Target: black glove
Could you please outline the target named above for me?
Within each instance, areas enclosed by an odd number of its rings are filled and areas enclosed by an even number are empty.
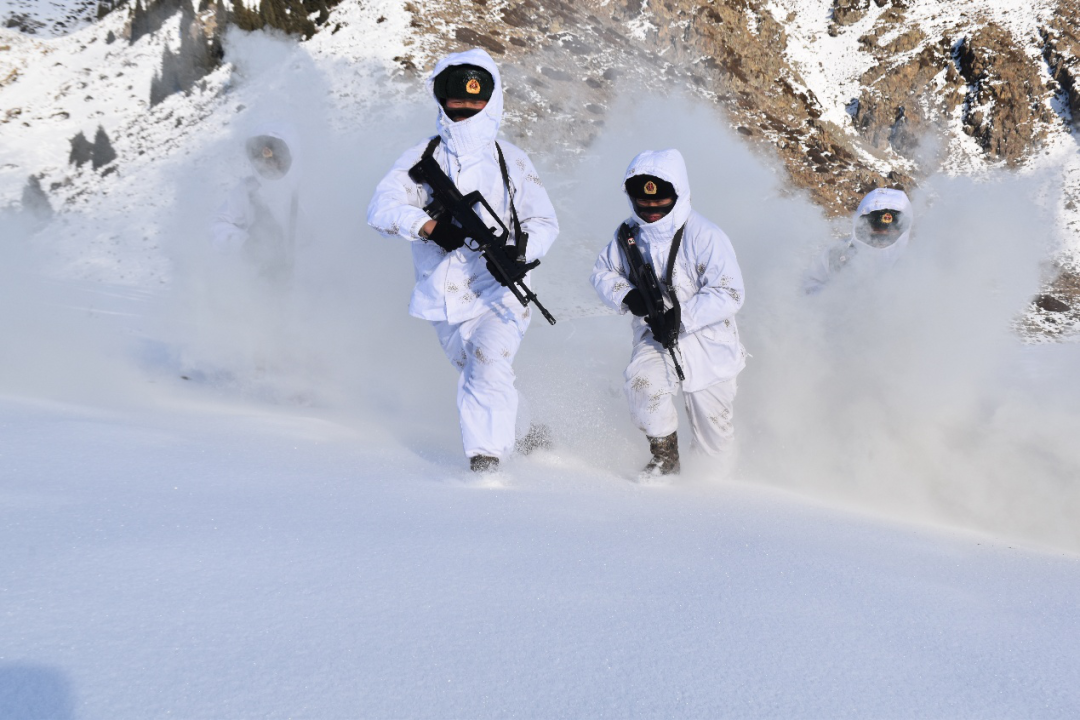
[[[681,322],[681,308],[677,306],[667,310],[655,321],[646,321],[652,332],[655,339],[662,345],[666,346],[677,339]]]
[[[644,298],[638,289],[634,288],[627,293],[622,302],[634,316],[642,317],[647,314]]]
[[[540,264],[539,259],[528,263],[518,261],[516,248],[512,246],[494,246],[486,249],[487,263],[487,270],[504,286],[508,286],[524,277],[526,273]],[[505,269],[508,276],[504,278],[497,270],[496,262]]]
[[[466,238],[468,237],[463,229],[448,220],[437,221],[435,226],[427,238],[434,242],[447,252],[451,252],[463,246]]]

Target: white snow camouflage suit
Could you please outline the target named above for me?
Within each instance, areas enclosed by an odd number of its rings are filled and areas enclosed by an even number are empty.
[[[732,245],[723,231],[693,210],[684,157],[676,150],[642,152],[631,162],[623,181],[635,175],[653,175],[673,184],[678,197],[670,213],[653,223],[645,223],[633,213],[626,223],[636,227],[637,243],[663,283],[673,239],[679,228],[686,225],[671,278],[682,310],[677,353],[686,378],[681,385],[693,432],[693,445],[709,455],[724,455],[733,449],[733,403],[736,391],[736,377],[745,365],[746,353],[741,345],[734,317],[744,302],[743,280]],[[643,318],[633,317],[634,341],[630,362],[625,372],[625,390],[633,420],[649,437],[666,437],[677,430],[677,411],[673,400],[680,384],[670,356],[655,339]],[[619,244],[613,239],[599,255],[590,278],[603,303],[623,314],[629,311],[622,301],[632,288]],[[671,307],[671,300],[665,297],[666,307]]]
[[[289,148],[292,160],[288,171],[282,178],[272,179],[260,176],[252,165],[251,173],[230,191],[217,213],[211,228],[211,242],[215,249],[225,254],[241,254],[259,278],[274,285],[288,284],[291,280],[295,259],[295,248],[304,213],[300,193],[300,180],[302,173],[302,155],[296,135],[282,123],[269,123],[259,127],[252,136],[271,136],[283,141]]]
[[[891,267],[908,248],[912,223],[910,223],[895,242],[886,247],[876,247],[865,242],[858,236],[857,228],[861,217],[878,210],[896,210],[912,218],[912,207],[909,199],[903,191],[895,189],[878,188],[867,194],[860,203],[852,219],[853,230],[849,239],[835,243],[821,252],[813,261],[804,279],[804,290],[809,294],[817,293],[827,285],[835,275],[849,265],[871,273]]]
[[[423,209],[430,201],[430,189],[413,181],[407,172],[418,161],[429,142],[427,138],[405,152],[378,185],[368,208],[367,223],[382,235],[410,240],[416,281],[409,308],[410,315],[431,321],[446,355],[460,372],[457,398],[465,456],[506,457],[514,448],[518,401],[512,364],[532,313],[492,277],[480,255],[464,247],[448,253],[417,233],[430,218]],[[448,66],[467,64],[485,68],[494,78],[494,91],[485,108],[470,118],[454,123],[439,106],[436,128],[441,139],[433,156],[463,194],[479,189],[513,236],[508,192],[503,180],[495,143],[502,116],[503,92],[499,72],[492,58],[481,49],[452,54],[438,62],[427,83],[434,99],[433,79]],[[513,200],[523,231],[529,234],[527,260],[543,258],[559,233],[553,207],[534,167],[525,152],[508,142],[500,142],[507,166]]]

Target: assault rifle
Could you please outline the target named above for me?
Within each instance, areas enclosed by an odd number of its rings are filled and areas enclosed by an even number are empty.
[[[650,328],[662,325],[665,311],[662,287],[651,264],[646,263],[630,227],[626,222],[619,227],[617,234],[617,242],[627,262],[629,280],[640,293],[646,309],[646,320]],[[680,381],[686,380],[676,355],[678,328],[668,329],[664,338],[656,338],[669,353],[674,364],[677,375]],[[678,302],[669,278],[667,290],[674,303]]]
[[[557,321],[543,306],[535,294],[524,282],[523,278],[514,279],[515,268],[507,266],[505,256],[499,252],[492,252],[494,248],[505,247],[510,232],[479,190],[463,195],[434,158],[432,151],[437,142],[433,141],[418,163],[409,170],[409,175],[416,183],[425,183],[431,188],[433,199],[423,210],[437,222],[457,221],[473,244],[466,243],[466,247],[480,254],[495,271],[496,279],[507,286],[521,304],[527,307],[531,301],[550,324],[554,325]],[[518,232],[515,241],[518,263],[524,263],[528,234]],[[497,228],[490,228],[472,207],[480,203],[497,224]],[[538,260],[528,264],[527,269],[531,269],[540,264]],[[500,149],[500,165],[502,160]]]

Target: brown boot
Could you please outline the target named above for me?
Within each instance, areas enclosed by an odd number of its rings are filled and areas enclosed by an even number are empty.
[[[469,457],[470,463],[470,468],[473,472],[482,473],[497,472],[499,465],[499,458],[483,455]]]
[[[650,448],[653,456],[642,471],[641,478],[646,479],[679,474],[680,468],[677,433],[673,433],[667,436],[659,438],[647,436],[650,443]]]

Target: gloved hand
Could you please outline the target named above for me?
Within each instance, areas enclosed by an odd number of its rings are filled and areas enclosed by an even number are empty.
[[[540,264],[539,259],[528,263],[518,261],[515,246],[493,246],[486,251],[487,257],[487,269],[502,285],[507,286],[523,278],[526,273]],[[496,261],[506,270],[509,277],[505,278],[498,272],[495,266]]]
[[[667,310],[655,321],[646,321],[650,328],[655,339],[662,345],[666,346],[677,339],[681,322],[681,307],[674,307]]]
[[[448,220],[438,221],[430,233],[428,239],[436,243],[445,251],[449,253],[463,246],[466,238],[468,237],[463,229]]]
[[[644,299],[642,295],[638,289],[634,288],[627,293],[622,302],[634,316],[642,317],[645,316],[647,312]]]

